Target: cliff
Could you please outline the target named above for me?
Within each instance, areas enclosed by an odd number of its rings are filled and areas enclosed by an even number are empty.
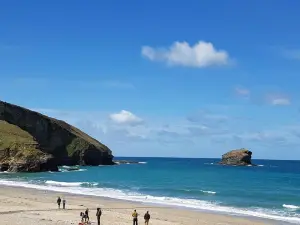
[[[113,157],[111,150],[106,146],[91,137],[78,129],[70,125],[63,121],[48,117],[39,113],[15,105],[0,101],[0,170],[5,171],[26,172],[57,171],[59,165],[111,165]]]
[[[218,164],[227,165],[234,165],[241,166],[252,165],[251,159],[252,155],[252,152],[246,149],[242,148],[242,149],[233,150],[223,155],[222,154],[222,159],[220,163]]]

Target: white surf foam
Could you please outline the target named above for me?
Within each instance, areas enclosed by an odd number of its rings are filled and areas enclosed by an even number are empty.
[[[209,194],[216,194],[216,192],[212,191],[207,191],[201,190],[201,192]]]
[[[147,162],[138,162],[138,164],[147,164]]]
[[[210,191],[200,190],[198,191],[197,189],[196,192],[201,192],[207,194],[215,194],[218,193],[214,191]],[[195,190],[185,189],[182,191],[189,192],[195,192]]]
[[[73,170],[69,170],[65,168],[63,169],[59,169],[60,172],[80,172],[87,171],[87,169],[83,169]]]
[[[68,184],[69,186],[58,186],[53,185],[53,180],[49,185],[49,180],[47,185],[39,185],[31,183],[17,181],[5,180],[0,180],[0,185],[23,187],[44,190],[61,192],[84,195],[104,197],[107,197],[116,199],[133,201],[147,203],[155,204],[159,204],[167,206],[184,207],[202,210],[205,210],[218,212],[235,215],[250,216],[262,218],[288,222],[296,224],[300,224],[300,216],[289,216],[288,214],[284,214],[284,211],[274,211],[257,208],[250,209],[246,209],[223,206],[221,206],[215,203],[200,200],[190,199],[184,199],[169,197],[160,197],[148,195],[143,195],[138,193],[112,189],[110,188],[88,188],[76,185],[83,182],[74,182],[73,185],[75,186],[70,186],[69,182],[59,182]]]
[[[80,182],[59,182],[50,180],[45,182],[45,183],[49,185],[57,186],[70,187],[77,187],[82,185],[84,183]]]
[[[64,165],[64,166],[61,167],[67,169],[72,168],[69,166]]]
[[[291,205],[285,204],[283,204],[284,209],[285,208],[294,209],[300,209],[300,206]]]
[[[45,184],[54,186],[65,187],[79,187],[84,185],[91,186],[96,186],[99,184],[97,183],[80,182],[60,182],[49,180],[50,181],[46,181]]]

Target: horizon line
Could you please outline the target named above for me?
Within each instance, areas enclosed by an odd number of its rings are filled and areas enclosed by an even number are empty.
[[[114,156],[114,158],[119,158],[117,157],[124,158],[163,158],[180,159],[223,159],[220,157],[221,158],[207,157],[202,157],[204,158],[198,157],[185,157],[169,156]],[[252,158],[252,160],[260,160],[273,161],[300,161],[300,159],[274,159],[258,158]]]

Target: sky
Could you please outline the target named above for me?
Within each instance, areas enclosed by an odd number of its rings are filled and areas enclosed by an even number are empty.
[[[159,1],[123,0],[84,1],[80,0],[48,1],[33,0],[23,1],[10,0],[0,2],[0,100],[23,106],[71,123],[110,147],[115,156],[184,157],[218,157],[230,150],[244,147],[253,151],[253,158],[276,159],[300,159],[300,104],[299,100],[300,68],[300,44],[299,15],[300,1],[258,0],[245,1],[235,0],[220,1],[214,0]]]

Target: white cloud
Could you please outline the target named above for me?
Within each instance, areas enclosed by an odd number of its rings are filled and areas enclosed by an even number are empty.
[[[201,110],[199,111],[194,113],[187,116],[186,119],[191,123],[197,124],[201,124],[205,126],[208,125],[209,127],[213,127],[216,128],[224,125],[224,123],[228,122],[230,118],[228,116],[220,114],[215,114],[212,112],[205,110]]]
[[[240,96],[247,97],[250,95],[250,90],[246,88],[242,87],[236,87],[235,89],[235,93]]]
[[[277,99],[273,99],[272,102],[273,105],[289,105],[290,104],[290,100],[286,98],[275,98]]]
[[[131,125],[133,125],[131,126],[140,124],[144,121],[142,119],[130,112],[125,110],[122,110],[118,113],[111,114],[110,116],[109,116],[111,120],[115,123],[120,124]]]
[[[275,106],[279,106],[290,105],[291,103],[291,101],[289,97],[282,95],[268,95],[267,98],[268,103]]]
[[[208,42],[200,41],[193,46],[191,46],[186,42],[176,42],[172,44],[169,48],[155,48],[148,46],[142,46],[142,55],[152,61],[158,61],[165,62],[169,65],[176,65],[190,67],[196,67],[200,68],[203,67],[207,67],[215,65],[225,65],[229,63],[229,56],[227,52],[223,50],[216,50],[212,43]]]

